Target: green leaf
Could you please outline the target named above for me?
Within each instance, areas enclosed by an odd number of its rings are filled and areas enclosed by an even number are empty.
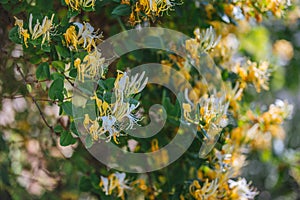
[[[93,143],[92,137],[89,135],[87,135],[85,139],[85,144],[86,148],[88,148],[92,147]]]
[[[75,78],[77,77],[77,69],[73,68],[75,69],[70,70],[69,75],[70,77]]]
[[[39,81],[41,80],[50,79],[50,71],[49,64],[46,62],[42,63],[38,66],[38,67],[36,71],[36,77]]]
[[[67,13],[67,17],[70,18],[77,16],[80,12],[80,11],[71,10],[69,9]]]
[[[70,131],[71,129],[72,133],[78,136],[79,136],[79,133],[75,125],[74,120],[72,123],[71,121],[70,127]]]
[[[2,4],[4,4],[8,3],[8,0],[0,0],[1,5]]]
[[[51,77],[52,80],[60,79],[64,80],[64,76],[62,74],[55,72],[53,73],[52,73],[50,77]]]
[[[65,101],[67,102],[63,102],[61,106],[64,111],[67,115],[72,116],[73,112],[72,114],[72,103],[69,101]]]
[[[95,189],[99,189],[99,184],[100,180],[99,176],[95,174],[92,174],[90,175],[91,183]]]
[[[65,58],[70,57],[70,53],[68,49],[60,45],[56,45],[55,48],[57,52],[58,56],[59,55],[63,58]]]
[[[39,55],[35,55],[33,56],[28,60],[33,64],[38,64],[42,61],[42,57]]]
[[[71,133],[67,131],[63,131],[60,136],[60,145],[63,146],[67,146],[75,143],[77,140],[74,138],[73,137]]]
[[[9,39],[13,42],[19,44],[21,44],[21,39],[18,32],[18,27],[16,26],[12,28],[9,32]]]
[[[112,90],[110,89],[114,88],[114,86],[115,78],[109,78],[104,81],[104,82],[107,87],[107,90]]]
[[[53,67],[57,69],[58,71],[63,72],[65,69],[65,63],[61,61],[54,61],[51,63]]]
[[[89,190],[93,187],[91,181],[91,180],[86,177],[82,177],[79,182],[79,187],[80,191],[86,192],[91,191]]]
[[[59,133],[60,133],[65,129],[60,125],[56,125],[54,128],[54,132]]]
[[[59,79],[54,80],[49,89],[49,90],[48,94],[50,99],[54,100],[59,99],[61,101],[62,101],[64,97],[62,93],[63,91],[64,83],[63,79],[57,78]]]
[[[107,90],[107,86],[105,85],[104,80],[99,79],[98,84],[103,90]]]
[[[42,45],[41,46],[41,50],[48,53],[51,52],[51,46],[48,44],[44,44]]]
[[[119,5],[112,11],[112,15],[122,16],[126,16],[130,14],[131,12],[131,8],[130,6],[125,4],[120,4],[122,5]]]

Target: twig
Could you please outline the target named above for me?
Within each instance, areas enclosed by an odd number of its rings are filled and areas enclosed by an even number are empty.
[[[39,113],[41,116],[43,120],[47,127],[49,127],[49,128],[53,133],[54,131],[54,130],[52,126],[48,123],[44,115],[44,114],[41,109],[34,96],[32,96],[30,92],[28,94],[31,99],[38,109]],[[25,85],[26,85],[26,78],[18,64],[16,64],[17,68],[17,70],[20,74],[22,78]]]
[[[28,97],[28,96],[18,95],[12,96],[14,95],[9,96],[5,95],[1,96],[0,95],[0,99],[13,99],[24,98]],[[47,98],[42,99],[44,98],[35,98],[36,101],[41,101],[50,102],[55,104],[59,101],[58,100],[46,99]],[[64,98],[64,100],[67,100],[72,98],[72,96]],[[29,97],[31,98],[31,96],[29,96]]]
[[[71,80],[71,78],[67,76],[63,73],[62,73],[65,78],[70,84],[72,87],[75,87],[75,85]]]

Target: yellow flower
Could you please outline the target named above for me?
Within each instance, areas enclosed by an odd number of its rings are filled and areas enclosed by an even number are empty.
[[[210,182],[208,181],[210,180],[206,179],[202,187],[197,180],[194,180],[192,184],[190,185],[189,190],[190,194],[197,200],[204,200],[213,199],[217,199],[217,191],[219,184],[218,186],[218,181],[217,179]]]
[[[118,197],[119,197],[122,199],[124,199],[124,190],[128,189],[132,189],[127,185],[128,180],[125,179],[127,174],[123,173],[116,172],[116,173],[111,174],[107,177],[102,176],[100,177],[101,179],[99,185],[105,193],[105,195],[109,196],[110,195],[115,191],[116,191]]]
[[[30,37],[29,32],[28,34],[28,30],[23,28],[23,20],[20,20],[16,17],[14,17],[16,21],[15,20],[15,25],[18,26],[19,30],[18,28],[19,36],[24,38],[23,39],[23,40],[26,47],[28,47],[28,43],[27,41]]]
[[[94,27],[92,26],[88,23],[83,23],[75,22],[74,24],[79,28],[77,36],[78,45],[82,45],[83,48],[89,52],[91,52],[92,48],[96,49],[96,41],[100,41],[100,39],[102,36],[102,34],[98,34],[98,31],[94,31]]]
[[[91,99],[96,101],[96,104],[100,113],[100,116],[107,116],[109,111],[111,111],[111,108],[109,104],[105,101],[103,101],[97,97],[97,95],[94,91],[94,96],[91,97]]]
[[[208,52],[214,49],[219,42],[220,40],[220,36],[217,37],[216,33],[212,26],[211,27],[201,31],[200,30],[199,28],[196,28],[194,31],[195,38],[194,38],[187,40],[186,39],[185,46],[186,50],[189,52],[191,59],[193,59],[196,64],[199,64],[199,55],[204,52]]]
[[[268,84],[270,75],[269,65],[268,62],[264,62],[260,63],[257,67],[257,63],[248,61],[248,66],[249,64],[248,71],[247,81],[251,82],[255,86],[256,90],[258,93],[261,92],[261,88],[265,90],[268,90],[269,88]]]
[[[78,78],[78,80],[84,82],[84,70],[86,69],[82,68],[81,61],[79,58],[76,58],[74,61],[74,65],[77,70]]]
[[[167,10],[172,10],[172,8],[176,3],[171,0],[138,0],[135,5],[132,6],[132,12],[130,16],[129,22],[133,25],[141,22],[141,19],[140,18],[147,20],[149,19],[147,18],[153,18],[158,16],[162,16],[164,12],[169,11]],[[121,3],[125,4],[124,3],[125,0],[123,0]]]
[[[90,7],[94,8],[95,4],[95,1],[97,0],[65,0],[65,2],[72,10],[76,10],[77,11],[81,8],[88,8]]]
[[[98,75],[102,78],[106,77],[104,75],[106,68],[104,65],[104,63],[105,59],[101,57],[103,55],[96,49],[92,52],[85,56],[82,62],[81,61],[78,57],[74,61],[74,65],[77,70],[78,76],[78,80],[82,82],[84,82],[84,81],[87,76],[87,78],[96,79],[94,78]]]
[[[78,45],[77,35],[76,31],[75,26],[74,27],[73,25],[69,27],[63,35],[64,35],[66,42],[67,46],[73,46],[77,51],[77,43]]]
[[[85,76],[89,77],[89,78],[93,79],[98,75],[102,78],[106,77],[104,75],[106,69],[106,65],[105,67],[104,64],[105,59],[103,58],[101,53],[96,49],[94,51],[85,56],[83,60],[82,65],[84,65],[85,72]]]
[[[182,107],[183,107],[184,112],[184,116],[186,119],[190,119],[190,113],[192,110],[191,109],[191,105],[187,103],[183,103]]]
[[[46,16],[45,16],[41,25],[38,19],[35,24],[33,28],[32,22],[33,18],[32,14],[30,14],[29,21],[29,31],[31,35],[31,39],[34,40],[42,36],[43,38],[41,44],[42,46],[46,41],[50,42],[50,35],[51,31],[53,31],[55,27],[54,26],[53,22],[54,16],[54,14],[52,14],[51,19],[47,19],[49,18]]]

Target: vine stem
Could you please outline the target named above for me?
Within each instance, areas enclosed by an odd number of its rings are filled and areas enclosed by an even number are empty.
[[[29,97],[31,98],[33,102],[36,106],[42,119],[48,128],[53,132],[54,132],[54,130],[52,126],[48,123],[43,112],[42,111],[40,106],[37,102],[37,101],[33,95],[29,92],[28,93]],[[20,74],[22,78],[23,82],[26,85],[27,84],[25,75],[23,73],[19,65],[17,64],[16,63],[17,69],[17,70]]]

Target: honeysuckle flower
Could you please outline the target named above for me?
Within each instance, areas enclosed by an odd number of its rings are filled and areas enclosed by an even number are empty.
[[[255,188],[251,187],[251,183],[247,183],[246,179],[244,178],[240,178],[236,181],[232,180],[233,179],[228,180],[229,186],[231,190],[232,188],[232,196],[237,199],[244,200],[251,200],[255,198],[255,197],[258,193]]]
[[[100,179],[101,179],[99,185],[105,193],[106,196],[111,195],[116,189],[117,196],[123,199],[124,199],[124,190],[130,189],[132,188],[127,185],[128,180],[124,179],[126,178],[126,173],[121,173],[118,172],[111,174],[107,177],[101,176]]]
[[[216,192],[219,186],[218,181],[217,179],[214,180],[210,182],[208,181],[210,180],[206,179],[202,186],[201,186],[197,180],[194,180],[192,184],[190,185],[189,190],[190,194],[197,200],[215,199],[217,199],[217,192]]]
[[[103,58],[101,53],[99,52],[97,48],[87,55],[85,57],[83,60],[82,65],[85,65],[85,75],[92,79],[94,79],[98,74],[100,78],[104,78],[104,75],[106,68],[104,65],[105,58]]]
[[[127,98],[131,95],[139,93],[146,85],[148,80],[147,76],[144,81],[142,81],[144,78],[145,73],[143,72],[141,75],[137,74],[134,76],[129,77],[126,72],[122,73],[119,72],[117,78],[115,82],[115,88],[116,96]]]
[[[119,72],[114,84],[115,86],[114,91],[115,97],[113,102],[109,103],[104,100],[100,99],[95,92],[91,99],[95,101],[98,111],[98,115],[97,119],[93,120],[90,119],[88,114],[86,114],[83,122],[84,126],[94,140],[98,140],[103,134],[108,133],[106,140],[108,143],[112,138],[118,144],[117,138],[121,135],[121,131],[132,129],[141,119],[134,114],[134,111],[139,107],[139,103],[135,104],[129,103],[129,98],[133,95],[139,92],[144,88],[146,84],[148,79],[144,77],[145,73],[140,74],[142,75],[137,74],[134,76],[128,76],[127,73]],[[102,122],[102,126],[98,128],[94,121]]]
[[[199,157],[203,157],[207,155],[216,143],[220,133],[224,127],[228,125],[227,113],[229,102],[226,101],[224,96],[219,97],[215,94],[210,96],[206,95],[202,96],[196,103],[197,104],[192,103],[187,94],[189,92],[185,89],[185,98],[188,103],[183,103],[184,118],[190,123],[193,123],[199,126],[203,133],[204,133],[205,137],[199,152]]]
[[[163,12],[171,8],[174,4],[169,0],[139,0],[139,5],[143,8],[145,13],[148,15],[150,14],[159,15]]]
[[[205,95],[200,98],[196,103],[196,105],[190,101],[187,95],[187,90],[185,91],[185,95],[186,101],[189,103],[183,103],[184,117],[190,122],[192,122],[199,125],[199,126],[207,131],[211,129],[216,129],[220,131],[223,128],[227,126],[228,122],[226,115],[229,104],[230,103],[226,102],[224,96],[220,97],[218,97],[215,95],[210,95],[212,96]],[[196,112],[191,115],[192,107],[196,108]]]
[[[23,24],[23,20],[21,20],[16,17],[14,17],[16,21],[15,22],[15,26],[18,26],[18,31],[20,38],[23,38],[24,44],[27,48],[28,46],[28,40],[30,37],[30,36],[27,29],[24,29]]]
[[[95,4],[95,1],[97,0],[65,0],[65,2],[72,10],[76,10],[76,11],[80,9],[81,8],[94,8]]]
[[[81,81],[84,82],[84,71],[85,71],[83,67],[81,66],[81,62],[80,58],[76,58],[74,61],[74,66],[77,70],[78,81],[79,80]]]
[[[255,88],[258,93],[261,92],[262,89],[267,90],[269,89],[269,79],[271,75],[271,71],[269,65],[269,63],[265,61],[260,63],[252,62],[249,60],[245,62],[243,61],[239,61],[233,64],[231,68],[231,70],[239,76],[239,87],[244,90],[247,86],[247,84],[253,84]]]
[[[73,49],[77,50],[79,45],[80,46],[81,46],[90,53],[92,49],[97,50],[97,41],[99,41],[102,36],[101,32],[99,35],[98,31],[94,31],[94,27],[93,27],[88,23],[82,23],[76,22],[68,28],[64,34],[66,44],[71,50]],[[78,32],[76,31],[76,27],[78,28]]]
[[[129,22],[133,25],[137,23],[141,23],[142,21],[146,21],[150,19],[148,18],[154,19],[155,17],[162,16],[164,12],[166,12],[172,9],[175,5],[180,4],[182,3],[180,2],[175,2],[175,0],[138,0],[132,7],[132,11],[129,18]],[[123,1],[120,3],[124,4],[128,4],[127,1]]]
[[[269,107],[269,111],[271,119],[271,120],[280,124],[286,119],[290,119],[292,115],[293,111],[293,105],[289,104],[287,101],[283,101],[279,99],[277,99],[273,105],[272,103]]]
[[[108,138],[107,136],[107,141],[110,141],[113,136],[115,141],[116,133],[117,135],[119,131],[115,129],[116,118],[114,116],[110,115],[108,116],[103,116],[101,117],[102,123],[102,127],[103,133],[104,133],[108,132],[109,134]]]
[[[106,67],[104,64],[105,58],[103,58],[101,53],[96,49],[84,57],[83,61],[82,61],[78,58],[77,57],[74,61],[74,65],[77,70],[78,76],[78,80],[82,82],[84,82],[85,78],[89,78],[93,80],[98,76],[101,78],[102,78],[106,77],[104,75],[106,68]]]
[[[89,52],[90,52],[92,48],[97,48],[96,45],[96,41],[100,39],[102,36],[102,34],[98,34],[98,31],[94,32],[94,27],[89,24],[90,23],[84,22],[83,24],[78,22],[73,23],[79,28],[77,36],[78,45],[83,45],[81,46]]]
[[[216,35],[215,31],[211,25],[211,27],[201,31],[198,27],[194,31],[195,38],[190,39],[186,40],[185,45],[186,49],[189,53],[191,58],[197,63],[199,62],[199,55],[204,52],[207,52],[215,48],[216,46],[219,42],[221,38],[222,37]]]
[[[77,46],[78,42],[76,30],[74,25],[71,25],[66,31],[63,35],[64,35],[66,42],[67,46],[75,48],[77,51]]]
[[[202,126],[208,130],[210,125],[217,129],[226,127],[228,123],[228,121],[226,115],[228,107],[228,103],[224,102],[224,98],[214,97],[216,96],[212,95],[209,97],[206,95],[201,98],[200,99],[199,103],[200,107],[200,122],[204,122],[204,124],[206,125]]]
[[[31,39],[34,40],[42,36],[43,38],[41,44],[42,46],[46,41],[50,42],[50,36],[51,32],[55,29],[54,23],[53,25],[54,14],[53,13],[50,19],[48,19],[48,16],[45,16],[41,25],[38,19],[37,20],[34,26],[33,28],[33,26],[32,19],[33,21],[33,16],[34,15],[30,14],[29,21],[29,31],[31,35]]]
[[[129,122],[127,127],[125,128],[128,129],[132,129],[134,125],[138,124],[136,123],[141,119],[139,119],[134,115],[131,113],[135,110],[136,110],[139,105],[140,104],[133,105],[135,104],[130,104],[129,108],[128,108],[126,113],[123,117],[123,118],[127,118]]]
[[[261,88],[265,90],[268,90],[269,88],[269,79],[270,75],[269,64],[268,62],[263,62],[258,65],[256,64],[258,63],[248,61],[248,63],[247,63],[249,67],[248,70],[248,75],[247,80],[253,83],[255,87],[257,92],[261,92]]]
[[[245,135],[247,140],[253,148],[261,149],[265,149],[271,147],[272,143],[272,139],[274,138],[282,140],[285,138],[285,132],[282,126],[284,121],[290,118],[293,110],[293,106],[287,102],[280,100],[276,100],[275,103],[270,105],[267,111],[259,115],[252,112],[253,111],[248,111],[249,124],[244,131],[244,135]]]
[[[107,116],[109,111],[111,111],[111,107],[110,106],[104,99],[102,102],[102,100],[98,98],[96,92],[94,92],[94,96],[91,97],[91,99],[96,101],[96,104],[98,109],[100,113],[100,116]]]

